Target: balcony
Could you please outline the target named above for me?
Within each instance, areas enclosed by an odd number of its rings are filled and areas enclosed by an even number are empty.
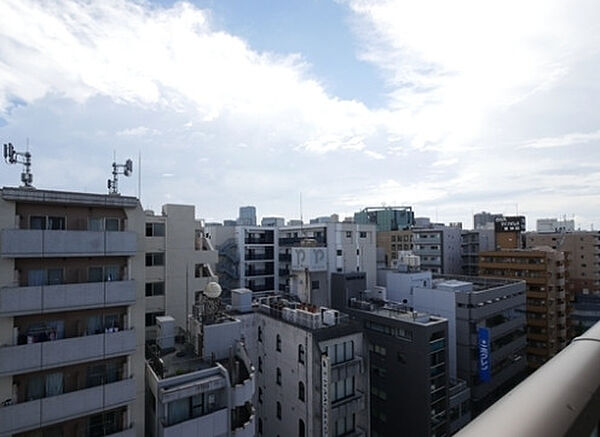
[[[332,365],[331,368],[331,382],[335,382],[357,375],[364,373],[364,367],[363,358],[357,355],[353,359]]]
[[[12,434],[46,426],[58,422],[72,419],[81,416],[92,414],[106,409],[119,407],[133,401],[135,397],[135,379],[129,378],[120,381],[63,394],[21,403],[0,408],[0,435]]]
[[[159,430],[159,437],[173,437],[206,435],[207,431],[211,435],[228,435],[228,408],[223,408],[204,415],[194,418],[169,426],[163,425],[163,428]]]
[[[84,283],[21,287],[9,287],[0,289],[0,316],[14,316],[28,314],[40,314],[53,312],[105,307],[134,304],[136,299],[136,283],[132,280],[119,281]]]
[[[335,401],[331,403],[332,418],[334,421],[344,417],[350,416],[353,414],[365,409],[365,397],[363,392],[359,390],[356,390],[354,395]]]
[[[42,370],[55,367],[125,355],[135,352],[136,346],[135,329],[123,331],[63,339],[23,345],[0,347],[0,376],[19,374]]]
[[[457,434],[458,437],[477,437],[481,436],[494,437],[518,435],[524,437],[546,436],[552,437],[597,435],[600,418],[600,374],[597,369],[600,358],[600,322],[593,327],[580,337],[576,338],[571,344],[525,380],[506,396],[502,398]]]
[[[250,362],[250,360],[244,348],[238,344],[236,347],[235,370],[231,372],[232,396],[232,406],[242,406],[252,401],[255,392],[256,378],[256,374]]]
[[[103,232],[89,231],[47,230],[13,229],[3,229],[0,234],[0,256],[14,258],[41,257],[71,257],[94,256],[132,256],[136,254],[137,248],[137,233],[130,231],[107,231]]]

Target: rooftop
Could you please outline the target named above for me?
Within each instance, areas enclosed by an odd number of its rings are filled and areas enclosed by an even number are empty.
[[[408,305],[399,304],[395,303],[370,300],[363,300],[351,299],[350,306],[353,310],[365,312],[388,318],[426,326],[446,322],[445,318],[434,316],[427,313],[422,313],[415,311],[410,311]]]
[[[9,201],[14,201],[28,203],[56,204],[65,205],[102,207],[123,208],[134,208],[138,206],[139,202],[137,198],[128,196],[91,193],[72,192],[49,190],[42,190],[33,188],[13,187],[2,187],[2,199]]]

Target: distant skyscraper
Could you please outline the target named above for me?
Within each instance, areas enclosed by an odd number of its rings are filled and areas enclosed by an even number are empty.
[[[256,217],[256,208],[253,206],[245,206],[239,208],[239,216],[237,222],[238,225],[245,226],[256,226],[257,222]]]
[[[415,221],[414,214],[412,207],[406,206],[402,206],[400,207],[368,207],[354,214],[354,222],[360,224],[376,224],[378,232],[385,231],[391,231],[407,229],[413,226]]]

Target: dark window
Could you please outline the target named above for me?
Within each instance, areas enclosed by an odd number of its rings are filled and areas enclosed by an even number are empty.
[[[277,402],[276,405],[276,415],[279,420],[281,420],[282,416],[281,402]]]
[[[346,237],[348,238],[352,238],[352,231],[346,231]]]
[[[63,217],[48,217],[48,229],[53,230],[64,230],[66,229],[65,224],[65,218]]]
[[[105,230],[108,231],[119,231],[119,219],[117,218],[106,218],[105,221]]]
[[[263,400],[263,392],[261,387],[259,387],[258,390],[258,402],[262,404]]]
[[[303,420],[301,419],[299,419],[298,426],[298,437],[305,437],[305,425]]]
[[[363,231],[361,231],[360,234],[360,238],[366,238],[367,236],[367,232]]]
[[[280,352],[281,352],[281,337],[278,333],[276,339],[276,350]]]
[[[262,435],[263,429],[263,423],[261,418],[259,418],[258,421],[258,433]]]
[[[258,369],[261,374],[263,370],[262,365],[262,358],[260,357],[258,357]]]
[[[360,249],[357,248],[356,250],[356,254],[359,255],[360,255]]]
[[[336,252],[337,256],[342,256],[342,250],[340,249],[339,248]]]
[[[146,313],[145,316],[145,326],[149,327],[150,326],[155,326],[156,324],[156,317],[160,316],[164,316],[166,314],[163,312],[154,312],[152,313]]]
[[[298,347],[298,362],[304,364],[305,360],[304,362],[305,356],[304,358],[305,353],[304,351],[304,347],[301,343]]]
[[[164,295],[164,282],[150,282],[152,283],[147,283],[145,284],[145,288],[146,296],[157,296]]]
[[[46,217],[44,216],[31,216],[30,219],[30,229],[32,229],[41,230],[46,229]]]
[[[258,341],[261,342],[262,342],[262,329],[259,325],[258,330]]]
[[[305,400],[305,387],[303,382],[301,380],[298,384],[298,399],[304,402]]]
[[[320,286],[320,282],[318,280],[315,280],[311,281],[311,289],[314,290],[319,290]]]
[[[147,254],[146,255],[146,266],[162,266],[164,265],[165,257],[164,253],[149,253]]]
[[[281,369],[278,367],[276,370],[276,383],[281,386],[282,384],[282,376]]]
[[[146,236],[149,237],[164,237],[165,235],[165,224],[163,223],[147,223],[146,226]]]

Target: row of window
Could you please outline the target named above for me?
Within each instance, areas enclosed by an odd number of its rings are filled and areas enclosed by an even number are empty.
[[[326,355],[328,356],[332,365],[342,363],[354,359],[354,343],[352,340],[326,347],[325,350]]]
[[[305,350],[303,345],[299,343],[298,348],[298,362],[304,365],[305,359]],[[281,335],[277,333],[276,338],[276,351],[281,352],[282,350],[282,342]],[[258,342],[263,343],[263,333],[262,328],[260,325],[257,330],[258,334]],[[261,357],[259,357],[259,370],[261,369],[261,365],[262,361]]]
[[[409,341],[413,341],[413,333],[412,331],[397,327],[391,327],[391,326],[369,321],[365,321],[365,328],[369,330],[397,337],[398,338]]]
[[[341,249],[337,249],[336,251],[336,255],[338,256],[342,256],[343,254],[343,250]],[[356,250],[356,255],[360,255],[360,250],[358,247]]]
[[[365,231],[359,231],[359,238],[367,238],[367,232]],[[348,238],[352,238],[352,231],[346,231],[346,237]]]
[[[299,418],[298,423],[298,437],[305,437],[305,432],[306,434],[305,428],[305,424],[303,420]],[[263,434],[263,422],[262,418],[258,418],[258,434],[261,435]],[[338,435],[337,433],[336,436]],[[276,436],[279,437],[281,436]]]
[[[30,216],[29,221],[29,229],[36,230],[66,230],[66,216]],[[87,229],[90,231],[119,231],[121,228],[121,219],[113,217],[90,217],[88,220],[88,225]]]

